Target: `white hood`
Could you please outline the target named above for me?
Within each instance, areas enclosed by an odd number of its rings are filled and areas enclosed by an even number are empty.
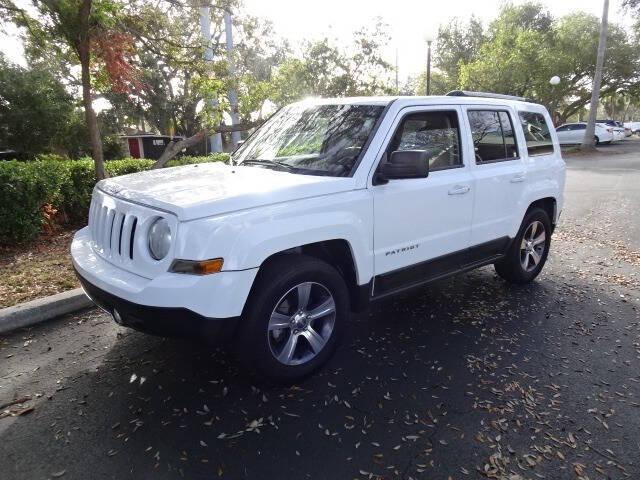
[[[219,162],[192,165],[147,171],[104,180],[98,183],[97,187],[106,193],[113,196],[175,213],[181,221],[189,220],[272,204],[347,191],[354,188],[354,179],[346,177],[334,177],[297,174],[253,166],[232,166]]]

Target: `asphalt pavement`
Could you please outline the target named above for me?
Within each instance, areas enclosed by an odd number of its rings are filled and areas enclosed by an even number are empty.
[[[567,200],[547,264],[539,280],[525,287],[509,286],[489,267],[433,284],[420,290],[373,306],[369,311],[353,318],[342,346],[326,368],[299,385],[287,388],[270,386],[244,371],[231,355],[194,342],[160,339],[119,327],[96,309],[0,337],[0,436],[0,479],[56,478],[83,479],[133,478],[140,479],[370,479],[597,479],[640,478],[640,140],[600,147],[597,156],[568,156]]]

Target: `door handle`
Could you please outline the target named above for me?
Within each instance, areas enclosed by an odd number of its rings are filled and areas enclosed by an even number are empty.
[[[448,191],[449,196],[450,195],[458,195],[465,194],[470,191],[470,187],[467,185],[455,185],[453,188]]]
[[[518,174],[512,177],[510,181],[512,183],[520,183],[525,181],[525,175],[523,172],[522,174]]]

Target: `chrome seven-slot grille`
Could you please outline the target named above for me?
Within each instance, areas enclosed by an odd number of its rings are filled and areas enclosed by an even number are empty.
[[[112,257],[118,257],[123,260],[129,259],[133,261],[134,255],[134,243],[138,221],[137,216],[118,211],[117,208],[112,208],[94,199],[90,207],[89,220],[89,225],[93,241],[95,246],[103,255]]]

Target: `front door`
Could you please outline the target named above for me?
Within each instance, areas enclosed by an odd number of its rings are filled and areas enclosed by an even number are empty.
[[[137,138],[129,138],[128,141],[129,153],[132,158],[140,158],[140,152],[139,141],[141,141]]]
[[[586,124],[574,124],[570,130],[571,132],[572,143],[578,145],[582,143],[584,139],[586,128]]]
[[[413,107],[402,110],[395,121],[380,161],[384,162],[394,150],[426,150],[429,154],[430,173],[427,178],[390,180],[387,184],[373,185],[374,211],[374,266],[375,270],[374,295],[383,295],[460,268],[461,258],[469,244],[474,192],[474,185],[469,166],[469,151],[462,140],[466,128],[461,127],[461,109],[456,106]]]

